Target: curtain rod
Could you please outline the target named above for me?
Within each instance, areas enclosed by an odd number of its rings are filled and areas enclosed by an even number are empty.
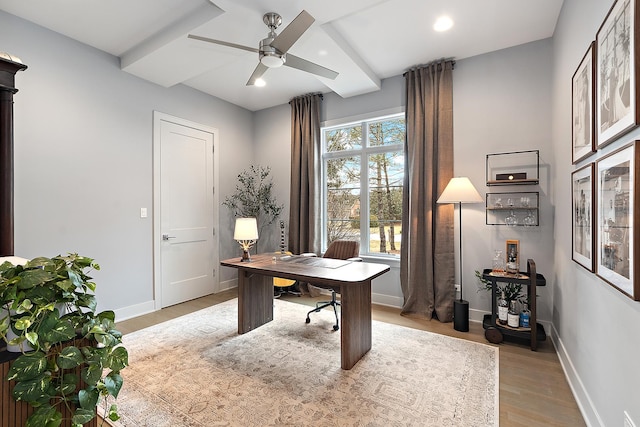
[[[414,70],[431,67],[432,66],[437,66],[441,67],[444,63],[449,62],[451,62],[452,66],[452,70],[456,68],[455,67],[456,62],[453,58],[449,59],[442,58],[442,59],[437,60],[427,63],[428,64],[419,65],[412,67],[403,73],[403,76],[406,76],[407,72]]]
[[[297,96],[291,99],[289,102],[293,101],[297,99],[300,99],[313,96],[319,96],[323,101],[323,94],[319,92],[314,92],[316,93],[309,93],[302,95]]]

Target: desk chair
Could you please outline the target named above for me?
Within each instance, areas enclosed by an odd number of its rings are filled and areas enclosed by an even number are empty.
[[[346,240],[337,240],[332,242],[323,256],[325,258],[329,258],[356,261],[362,261],[362,259],[358,257],[359,253],[359,242]],[[333,327],[334,332],[339,330],[339,322],[337,308],[340,304],[336,299],[336,288],[329,288],[331,291],[331,300],[316,303],[316,308],[307,313],[306,323],[310,323],[311,320],[309,315],[314,312],[319,312],[323,309],[329,306],[333,307],[336,319],[336,323]],[[309,256],[315,256],[317,255],[308,253],[302,255]],[[310,284],[315,286],[313,283]]]
[[[278,298],[283,295],[290,295],[301,296],[301,292],[296,291],[296,280],[275,277],[273,278],[274,294],[274,298]],[[276,257],[284,255],[292,255],[292,253],[287,251],[281,250],[280,252],[276,252],[275,255]]]

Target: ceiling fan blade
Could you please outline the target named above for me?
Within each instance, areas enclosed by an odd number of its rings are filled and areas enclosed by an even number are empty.
[[[207,42],[226,46],[239,49],[245,50],[250,52],[257,53],[258,49],[241,45],[228,42],[224,41],[217,40],[205,37],[189,34],[188,38]]]
[[[256,80],[260,78],[268,69],[269,68],[260,62],[255,69],[253,73],[246,84],[248,86],[254,85]]]
[[[333,80],[337,77],[339,73],[327,68],[306,60],[290,54],[286,54],[286,61],[284,65],[317,75],[323,77]]]
[[[291,47],[313,23],[315,20],[309,13],[304,10],[278,35],[270,45],[282,53],[286,53]]]

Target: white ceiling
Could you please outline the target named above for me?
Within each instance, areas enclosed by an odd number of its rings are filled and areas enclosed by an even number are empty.
[[[381,79],[401,74],[411,67],[442,58],[460,59],[550,37],[552,37],[563,0],[225,0],[0,0],[0,9],[119,57],[124,71],[166,87],[181,83],[253,111],[287,103],[292,97],[311,92],[333,92],[346,97],[379,90]],[[260,40],[266,37],[268,29],[261,19],[265,12],[276,12],[282,16],[283,22],[278,32],[285,28],[303,8],[317,20],[290,49],[290,53],[337,71],[340,75],[333,81],[287,67],[271,69],[264,75],[265,87],[245,86],[258,61],[258,54],[186,38],[189,33],[257,48]],[[456,23],[447,33],[437,33],[432,28],[436,18],[448,14]]]

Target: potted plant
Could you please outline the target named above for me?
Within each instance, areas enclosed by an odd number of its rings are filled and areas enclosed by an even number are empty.
[[[522,298],[523,294],[520,284],[514,283],[504,283],[498,286],[496,290],[496,295],[500,295],[504,291],[506,301],[510,304],[510,301],[515,300],[521,303],[523,302]],[[479,290],[485,290],[491,293],[492,289],[491,282],[490,282],[482,277],[482,273],[476,269],[475,274],[478,279],[480,283]]]
[[[274,223],[284,209],[284,205],[278,204],[275,196],[273,193],[273,182],[270,176],[271,169],[269,167],[257,166],[252,165],[249,170],[241,172],[238,176],[238,182],[234,194],[225,198],[223,205],[230,209],[236,217],[255,217],[259,228],[259,235],[262,235],[264,228]]]
[[[94,293],[97,286],[87,274],[91,269],[100,270],[93,259],[73,254],[50,258],[38,257],[18,266],[6,261],[0,267],[0,306],[7,310],[0,317],[0,336],[10,344],[28,343],[32,350],[25,351],[13,361],[5,381],[16,381],[11,393],[16,400],[25,402],[36,409],[27,419],[26,426],[59,426],[63,420],[63,413],[71,415],[67,423],[79,427],[95,418],[98,404],[103,401],[105,405],[105,415],[112,420],[118,420],[116,405],[106,408],[108,397],[116,398],[123,384],[119,371],[128,365],[128,352],[121,344],[121,334],[115,327],[115,317],[112,311],[96,313],[97,303]],[[16,334],[17,338],[7,339],[9,328]]]

